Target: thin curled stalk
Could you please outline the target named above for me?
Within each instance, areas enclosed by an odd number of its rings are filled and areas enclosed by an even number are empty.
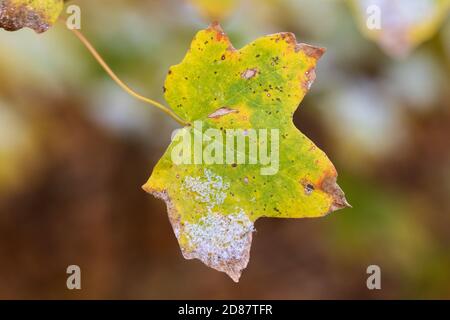
[[[78,38],[107,73],[122,89],[130,95],[139,100],[154,106],[161,110],[171,117],[180,124],[184,126],[190,125],[188,124],[190,123],[184,120],[174,113],[174,111],[160,103],[156,101],[138,94],[129,87],[115,74],[104,60],[93,46],[80,31],[75,29],[71,29],[72,31]]]

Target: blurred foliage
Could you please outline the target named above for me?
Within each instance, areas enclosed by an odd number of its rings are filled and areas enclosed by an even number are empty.
[[[450,8],[450,0],[416,0],[412,1],[408,0],[348,0],[353,10],[360,27],[362,33],[379,44],[381,48],[394,57],[403,57],[407,55],[418,45],[432,37],[441,26],[444,20],[447,16]]]
[[[26,29],[13,33],[0,31],[0,218],[0,298],[428,298],[450,298],[450,91],[450,20],[446,19],[439,30],[402,60],[393,60],[361,34],[356,19],[344,0],[242,0],[222,23],[237,48],[262,35],[283,31],[295,32],[299,41],[328,48],[318,66],[316,82],[295,115],[295,125],[329,155],[340,173],[339,181],[354,207],[322,219],[285,221],[266,219],[257,222],[252,258],[245,276],[237,287],[223,275],[208,269],[199,262],[186,263],[180,255],[162,203],[140,190],[147,174],[166,149],[176,124],[159,112],[133,100],[115,86],[72,35],[60,24],[40,36]],[[169,66],[181,61],[194,34],[210,22],[185,0],[123,0],[97,1],[77,0],[82,9],[83,29],[115,71],[137,91],[162,101],[162,86]],[[70,264],[81,265],[83,290],[76,292],[66,290],[66,267]],[[382,291],[369,291],[366,287],[366,267],[377,263],[382,269]]]
[[[238,0],[223,0],[219,1],[213,0],[190,0],[191,4],[196,7],[201,14],[207,19],[211,21],[221,21],[228,17],[232,14],[234,9],[235,9],[239,2]]]

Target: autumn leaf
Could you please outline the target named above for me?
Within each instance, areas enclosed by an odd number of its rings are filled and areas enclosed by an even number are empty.
[[[150,178],[143,188],[166,202],[171,223],[185,259],[199,259],[208,266],[227,273],[236,282],[248,263],[254,223],[259,217],[294,218],[320,217],[348,205],[343,193],[336,183],[336,170],[326,155],[295,127],[292,121],[292,115],[314,80],[316,63],[325,50],[297,42],[292,33],[281,33],[262,37],[239,50],[235,50],[218,24],[213,24],[209,28],[198,33],[183,61],[178,65],[171,67],[165,85],[165,98],[177,114],[192,124],[179,131],[166,152],[155,167]],[[277,166],[261,159],[261,154],[252,159],[252,142],[260,151],[270,145],[271,152],[280,154]],[[225,137],[233,129],[237,141],[230,142],[232,148],[237,148],[238,139],[249,139],[242,154],[228,155]],[[220,141],[220,147],[211,152],[211,140]],[[272,144],[278,137],[267,132],[279,132],[279,145]],[[228,158],[221,162],[221,153]],[[173,160],[181,156],[182,163]],[[263,140],[264,132],[270,139]]]
[[[16,31],[25,27],[33,29],[38,33],[46,32],[56,21],[63,10],[64,0],[0,0],[0,28],[10,31]]]
[[[349,0],[352,8],[357,18],[360,29],[366,37],[378,43],[383,50],[388,54],[395,57],[403,57],[409,54],[414,48],[430,38],[434,35],[448,15],[450,7],[450,0]]]

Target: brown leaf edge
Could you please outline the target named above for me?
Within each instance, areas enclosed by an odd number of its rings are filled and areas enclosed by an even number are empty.
[[[49,18],[47,17],[45,13],[38,10],[32,10],[25,4],[20,5],[16,7],[11,0],[1,0],[0,7],[0,27],[7,31],[15,31],[19,30],[23,28],[28,28],[32,29],[37,33],[42,33],[48,30],[52,25],[48,22]]]

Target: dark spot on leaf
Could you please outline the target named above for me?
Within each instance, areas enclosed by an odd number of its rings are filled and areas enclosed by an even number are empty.
[[[313,185],[309,183],[307,183],[304,188],[305,192],[306,195],[310,195],[314,190],[315,189]]]

